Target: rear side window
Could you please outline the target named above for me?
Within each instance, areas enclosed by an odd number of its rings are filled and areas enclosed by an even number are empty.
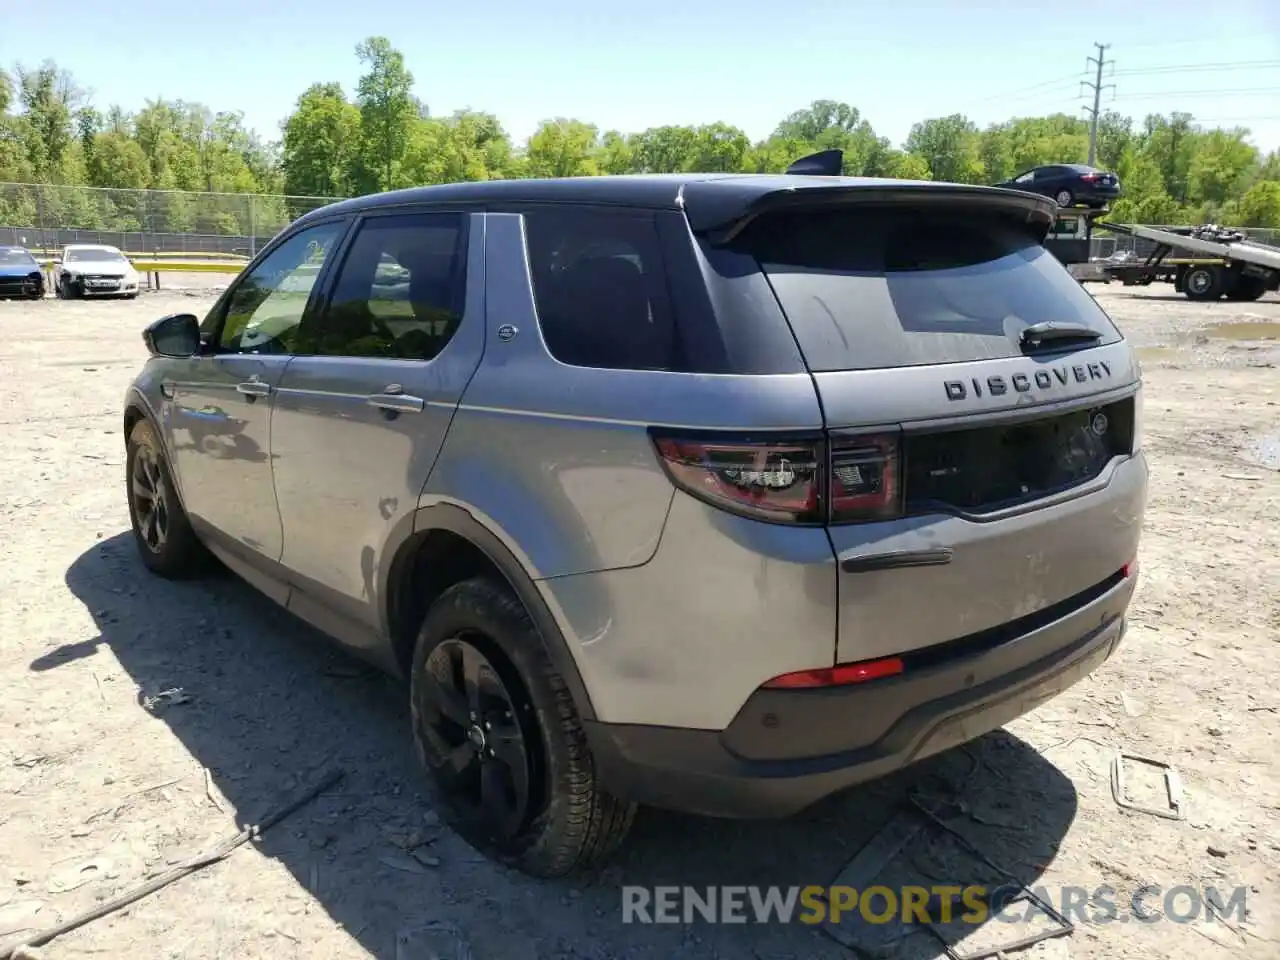
[[[1100,343],[1116,342],[1121,336],[1097,304],[1051,253],[1015,224],[986,212],[948,213],[883,208],[877,209],[780,213],[757,220],[733,245],[754,257],[769,280],[812,371],[870,369],[993,359],[1022,355],[1017,337],[1024,327],[1047,320],[1085,324],[1103,334]]]
[[[587,367],[620,369],[679,370],[682,366],[669,297],[658,231],[652,212],[590,208],[557,207],[525,212],[525,228],[535,300],[541,331],[550,353],[562,363]]]

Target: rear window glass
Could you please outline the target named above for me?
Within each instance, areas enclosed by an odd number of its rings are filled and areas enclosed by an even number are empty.
[[[538,320],[549,351],[561,363],[598,368],[676,370],[681,368],[658,233],[652,213],[566,207],[525,212],[525,228]]]
[[[930,213],[923,211],[882,209],[850,211],[792,212],[761,217],[734,244],[754,257],[769,280],[812,370],[824,371],[925,365],[1019,356],[1018,335],[1026,326],[1048,320],[1083,324],[1102,333],[1101,343],[1114,342],[1121,336],[1087,292],[1046,249],[1016,225],[988,213]]]

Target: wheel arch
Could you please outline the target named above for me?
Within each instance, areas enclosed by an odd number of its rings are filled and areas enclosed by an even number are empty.
[[[443,503],[419,508],[413,515],[412,529],[394,549],[391,561],[385,565],[381,590],[385,636],[389,637],[396,666],[407,677],[419,626],[430,604],[451,585],[476,576],[493,575],[504,581],[520,601],[533,622],[550,661],[568,687],[581,718],[585,721],[596,720],[594,707],[566,639],[534,579],[502,540],[462,506]]]

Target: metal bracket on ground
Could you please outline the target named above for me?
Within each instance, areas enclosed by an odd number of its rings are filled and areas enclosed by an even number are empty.
[[[1117,752],[1113,758],[1110,771],[1111,789],[1114,801],[1120,807],[1171,820],[1184,820],[1186,815],[1180,776],[1172,766],[1164,762],[1132,754]],[[1163,770],[1168,802],[1167,808],[1159,808],[1139,804],[1129,799],[1125,794],[1124,764],[1126,760]]]

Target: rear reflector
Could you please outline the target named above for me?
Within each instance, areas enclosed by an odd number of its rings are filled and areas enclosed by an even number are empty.
[[[1139,571],[1139,560],[1135,557],[1122,568],[1122,575],[1126,578],[1130,578],[1136,576]]]
[[[779,676],[762,685],[767,689],[814,689],[849,685],[901,674],[904,670],[904,663],[898,656],[820,669],[793,672]]]

